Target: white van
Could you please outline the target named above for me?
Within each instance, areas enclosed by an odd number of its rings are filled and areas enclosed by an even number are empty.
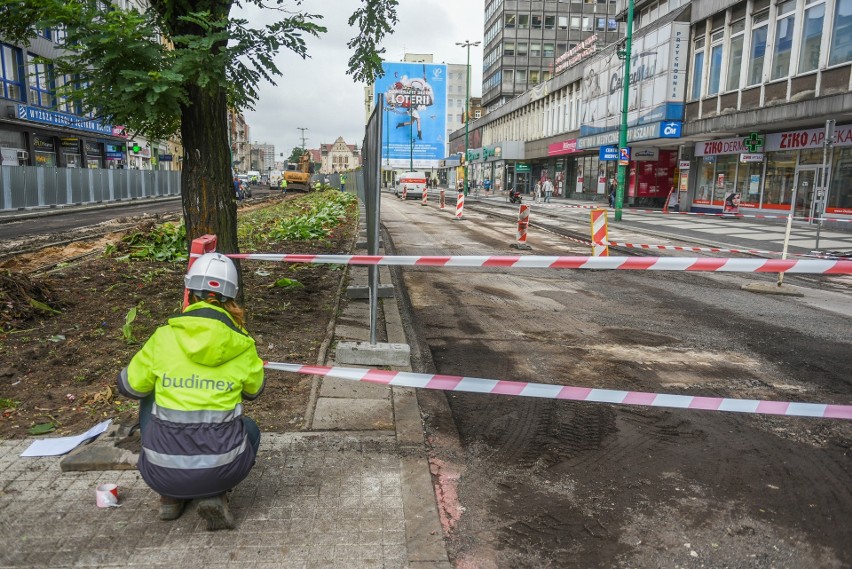
[[[426,177],[423,172],[406,172],[399,174],[395,193],[397,197],[402,197],[405,199],[413,199],[418,200],[422,199],[422,194],[426,187]]]

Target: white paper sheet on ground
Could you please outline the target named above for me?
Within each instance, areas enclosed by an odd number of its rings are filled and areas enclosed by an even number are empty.
[[[111,424],[112,418],[105,421],[94,426],[83,434],[69,437],[61,437],[42,439],[34,441],[20,456],[25,457],[50,456],[61,455],[69,452],[85,441],[95,437],[106,431]]]

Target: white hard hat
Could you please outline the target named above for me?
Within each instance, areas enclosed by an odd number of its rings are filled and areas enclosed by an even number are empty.
[[[197,295],[203,297],[205,291],[215,293],[224,299],[233,299],[237,296],[239,279],[237,269],[231,259],[219,253],[206,253],[198,258],[189,269],[185,277],[185,287]]]

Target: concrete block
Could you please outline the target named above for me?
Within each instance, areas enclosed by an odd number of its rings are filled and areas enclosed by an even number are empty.
[[[328,398],[318,398],[312,422],[312,430],[392,430],[394,426],[392,405],[390,399],[370,399]]]
[[[385,385],[328,377],[322,379],[319,395],[322,398],[326,397],[333,398],[366,399],[385,399],[390,397],[391,393],[391,388]]]
[[[785,285],[778,286],[777,283],[751,283],[741,286],[741,290],[762,294],[778,295],[799,297],[803,297],[805,295],[799,289]]]
[[[346,292],[347,298],[354,299],[365,299],[369,298],[369,290],[367,286],[348,286]],[[385,285],[379,284],[378,289],[378,294],[379,298],[394,298],[394,285]]]
[[[367,249],[368,245],[368,244],[365,237],[364,239],[366,240],[356,242],[356,249]],[[384,247],[383,242],[384,241],[380,240],[378,245],[379,249],[383,249]]]
[[[406,344],[395,344],[381,343],[371,344],[367,342],[339,342],[335,354],[335,361],[339,366],[348,364],[372,366],[378,365],[391,366],[410,366],[410,346]]]

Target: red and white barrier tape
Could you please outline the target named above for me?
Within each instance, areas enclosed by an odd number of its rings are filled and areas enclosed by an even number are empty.
[[[697,216],[746,218],[767,219],[787,219],[790,215],[766,214],[719,213],[707,212],[681,212],[626,208],[622,211],[629,213],[653,214],[674,215],[688,215]],[[847,223],[852,221],[852,219],[830,218],[794,217],[793,220],[808,221],[825,221]]]
[[[737,249],[730,249],[710,247],[703,247],[681,246],[650,244],[638,244],[608,241],[610,242],[603,243],[611,246],[627,248],[635,248],[649,250],[670,250],[696,252],[732,253],[747,254],[758,254],[781,255],[782,252],[764,250],[748,249],[743,250]],[[789,256],[806,257],[814,256],[807,254],[798,254],[788,253]]]
[[[576,256],[415,256],[268,254],[227,254],[230,258],[294,263],[403,266],[481,267],[614,270],[693,271],[767,273],[852,274],[852,261],[812,259],[750,259],[728,258],[664,257],[598,257]]]
[[[733,412],[756,414],[842,419],[852,420],[852,405],[845,405],[756,400],[628,391],[486,379],[482,378],[355,368],[316,366],[271,362],[266,362],[264,368],[296,373],[375,383],[394,386],[433,389],[448,391],[483,393],[628,405]]]

